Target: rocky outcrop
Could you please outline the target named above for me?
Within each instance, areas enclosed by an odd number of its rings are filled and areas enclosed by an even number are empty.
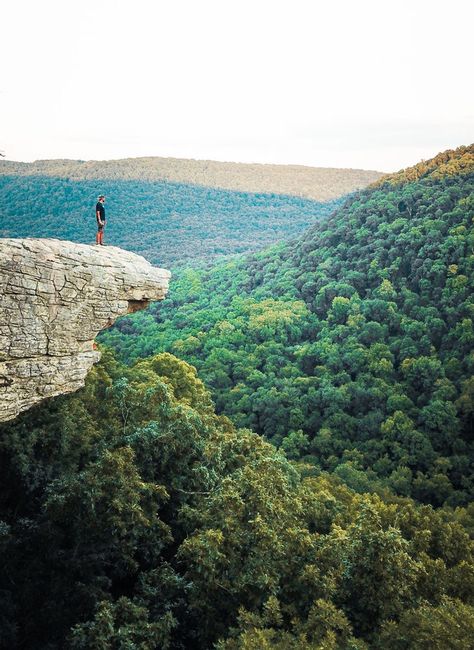
[[[8,420],[45,398],[77,390],[83,385],[86,374],[100,356],[94,345],[94,339],[99,331],[111,325],[117,317],[144,308],[152,301],[164,299],[167,291],[170,275],[169,271],[152,266],[142,257],[115,247],[100,247],[49,239],[0,239],[0,421]]]

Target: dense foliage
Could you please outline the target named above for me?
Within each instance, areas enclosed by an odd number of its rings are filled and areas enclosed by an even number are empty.
[[[210,268],[180,270],[164,303],[120,321],[102,337],[130,364],[124,367],[107,349],[80,392],[48,401],[0,427],[0,647],[30,650],[210,650],[412,650],[466,650],[474,638],[474,471],[474,289],[473,175],[474,147],[464,147],[399,173],[348,199],[343,206],[296,241]],[[66,201],[84,207],[85,188],[95,195],[99,189],[92,180],[40,179],[50,198],[40,198],[36,177],[2,179],[4,194],[18,196],[18,213],[9,214],[19,229],[28,195],[39,216],[52,205],[50,228],[58,228],[63,220]],[[277,205],[280,212],[287,197],[199,195],[204,189],[176,187],[175,205],[189,205],[191,195],[203,212],[212,202],[261,216]],[[148,183],[155,198],[170,191],[165,183]],[[298,199],[291,209],[304,211],[308,203]]]
[[[207,262],[218,257],[252,251],[299,234],[316,221],[326,216],[339,204],[338,200],[322,203],[307,199],[279,194],[255,194],[161,181],[121,180],[74,180],[67,178],[43,176],[0,175],[0,237],[50,237],[86,243],[94,243],[96,230],[95,209],[98,193],[107,194],[106,211],[107,221],[105,242],[142,254],[154,264],[171,268],[180,265]]]
[[[315,225],[296,242],[206,270],[182,272],[173,283],[170,298],[152,310],[121,321],[104,337],[128,362],[165,349],[192,363],[212,393],[219,412],[228,415],[239,426],[249,427],[283,448],[290,458],[303,459],[319,469],[332,471],[358,491],[389,489],[432,505],[469,503],[474,495],[474,233],[473,229],[474,199],[473,146],[448,152],[394,176],[352,197],[328,219]]]
[[[382,173],[370,170],[311,167],[299,165],[254,164],[187,159],[152,157],[143,157],[101,161],[88,161],[61,159],[43,160],[28,163],[0,160],[0,175],[47,176],[72,180],[110,180],[169,181],[174,183],[200,185],[204,187],[262,194],[284,194],[312,199],[319,202],[332,200],[366,186],[381,177]]]
[[[474,635],[474,576],[473,545],[463,524],[472,529],[472,510],[435,511],[431,506],[416,506],[411,500],[356,494],[326,474],[304,478],[301,472],[260,437],[247,430],[236,430],[228,419],[216,416],[208,394],[193,368],[166,353],[141,361],[131,368],[120,367],[107,352],[80,393],[51,400],[0,428],[0,630],[2,647],[38,650],[70,648],[77,650],[234,649],[361,650],[369,648],[406,649],[466,649]]]

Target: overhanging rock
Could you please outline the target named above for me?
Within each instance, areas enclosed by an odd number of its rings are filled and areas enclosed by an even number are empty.
[[[93,364],[99,360],[100,354],[94,347],[94,339],[99,331],[109,326],[120,316],[146,307],[150,301],[162,300],[167,292],[171,272],[153,266],[142,257],[115,247],[92,246],[51,239],[0,239],[0,421],[7,421],[45,398],[74,391],[83,386],[85,377]]]

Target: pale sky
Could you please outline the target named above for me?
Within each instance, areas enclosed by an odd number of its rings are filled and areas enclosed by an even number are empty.
[[[442,150],[474,142],[474,98],[472,41],[474,2],[463,0],[187,0],[0,0],[1,49],[0,68],[0,146],[9,160],[29,161],[48,158],[105,159],[144,156],[165,156],[247,162],[291,163],[315,166],[352,167],[392,171],[430,157]]]

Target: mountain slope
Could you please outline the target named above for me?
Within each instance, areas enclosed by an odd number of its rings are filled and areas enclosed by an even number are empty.
[[[98,193],[107,194],[107,242],[143,255],[153,263],[172,267],[206,263],[219,257],[249,252],[298,235],[314,222],[328,215],[344,195],[366,185],[380,177],[380,173],[361,170],[326,169],[275,165],[253,165],[159,158],[143,158],[112,161],[79,161],[57,160],[22,163],[0,161],[0,237],[56,237],[82,243],[94,242],[95,222],[94,209]]]
[[[144,352],[134,346],[171,346],[196,360],[212,382],[225,410],[240,409],[233,417],[257,417],[257,426],[280,426],[286,417],[296,424],[306,408],[313,419],[281,440],[287,455],[314,463],[293,463],[250,430],[237,430],[228,418],[217,416],[210,396],[193,367],[165,352],[124,368],[107,350],[80,392],[46,401],[0,428],[0,644],[11,649],[158,648],[240,650],[244,648],[390,650],[405,648],[469,648],[474,634],[473,507],[449,507],[470,500],[469,454],[472,450],[472,384],[462,382],[473,365],[467,312],[472,314],[472,174],[457,174],[391,186],[390,182],[355,197],[325,223],[312,228],[302,240],[204,271],[183,271],[171,306],[143,319],[124,319],[108,336],[132,356]],[[409,490],[420,500],[449,504],[437,510],[398,495]],[[449,165],[463,166],[463,156],[451,151]],[[380,494],[358,494],[343,485],[341,479],[363,493],[374,486]],[[389,412],[377,436],[378,409]],[[323,464],[336,467],[334,476],[319,470]],[[410,485],[407,473],[419,471]]]
[[[31,163],[19,163],[5,160],[0,163],[0,174],[7,175],[36,176],[48,176],[73,180],[121,180],[166,181],[185,184],[193,184],[211,188],[245,192],[270,194],[277,193],[307,198],[321,202],[334,199],[366,186],[381,177],[381,172],[356,169],[315,168],[298,165],[253,164],[152,157],[104,161],[44,160]]]
[[[106,207],[107,223],[105,237],[106,243],[118,246],[142,255],[154,264],[170,267],[186,264],[206,263],[218,257],[253,251],[273,243],[296,236],[314,222],[327,216],[339,203],[340,199],[324,203],[294,196],[258,194],[232,191],[164,181],[119,180],[78,180],[49,176],[22,176],[0,175],[0,237],[53,237],[81,243],[93,243],[96,229],[95,204],[99,193],[107,194]]]
[[[170,292],[170,302],[157,308],[154,313],[122,321],[103,338],[129,360],[161,350],[171,351],[193,364],[212,391],[219,410],[233,418],[238,425],[249,426],[284,448],[291,457],[304,459],[317,467],[332,470],[357,489],[390,489],[436,505],[466,503],[474,496],[473,440],[474,350],[473,146],[453,150],[384,180],[351,198],[327,220],[312,227],[299,241],[205,271],[183,273]]]

